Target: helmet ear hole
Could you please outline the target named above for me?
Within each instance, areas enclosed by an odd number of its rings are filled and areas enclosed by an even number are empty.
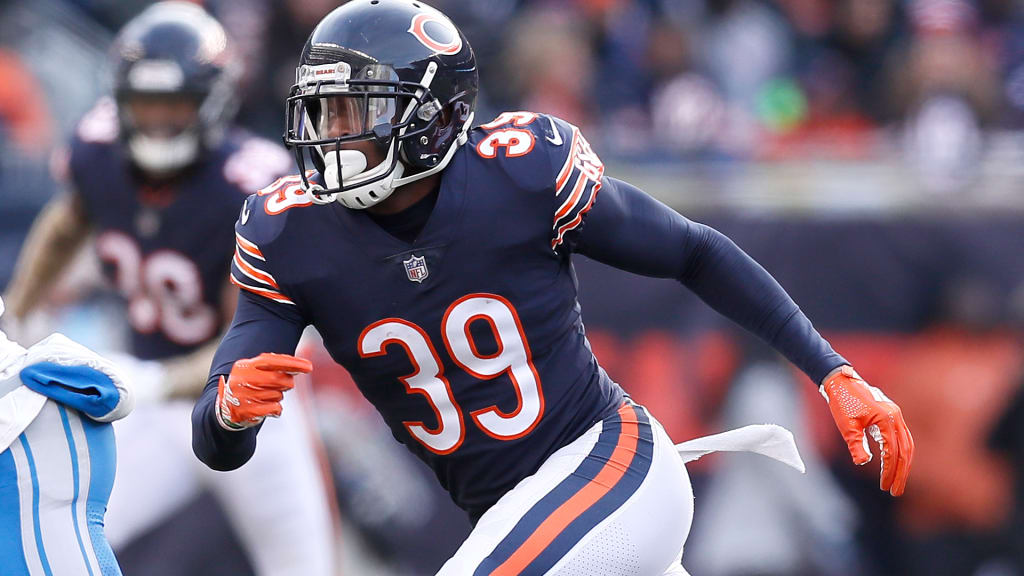
[[[450,104],[443,107],[430,117],[425,126],[417,126],[416,133],[404,139],[401,148],[402,160],[415,171],[430,169],[437,165],[454,141],[455,133],[454,121],[456,116],[453,112],[453,106]]]
[[[449,105],[442,108],[437,116],[437,126],[442,129],[448,128],[453,118],[452,110],[452,106]]]

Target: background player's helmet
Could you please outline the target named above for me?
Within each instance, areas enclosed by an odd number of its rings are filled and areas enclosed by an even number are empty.
[[[348,208],[363,209],[386,199],[395,188],[438,172],[448,164],[457,148],[465,142],[473,116],[478,86],[476,60],[468,41],[445,15],[417,0],[354,0],[328,14],[313,31],[303,49],[287,104],[286,145],[293,149],[304,184],[320,202],[337,200]],[[340,148],[345,143],[370,140],[378,145],[385,159],[377,166],[368,166],[365,154]],[[322,184],[308,181],[307,169],[315,168],[322,176]]]
[[[116,38],[114,45],[115,74],[114,85],[122,137],[135,164],[145,172],[159,175],[173,173],[195,162],[203,149],[211,149],[217,145],[236,109],[235,86],[237,70],[230,56],[226,33],[220,24],[199,6],[182,0],[155,3],[125,25]],[[159,117],[160,103],[196,112],[185,116],[190,120],[179,125],[169,122],[155,128],[142,124],[139,112],[144,106],[157,107]]]

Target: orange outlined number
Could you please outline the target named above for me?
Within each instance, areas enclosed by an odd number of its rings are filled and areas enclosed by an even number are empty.
[[[300,176],[292,175],[280,178],[270,185],[256,192],[260,196],[270,196],[263,205],[267,215],[277,215],[291,208],[307,206],[313,204],[312,194],[303,189]]]
[[[528,154],[533,148],[535,144],[535,137],[530,131],[516,128],[507,128],[492,132],[477,145],[476,150],[480,156],[491,159],[496,157],[499,149],[505,149],[505,157],[519,157]]]
[[[459,299],[448,308],[442,321],[442,331],[445,347],[455,364],[474,377],[486,381],[508,374],[518,400],[516,408],[508,413],[502,413],[496,405],[473,411],[470,415],[474,423],[487,435],[500,440],[512,440],[529,434],[541,420],[544,410],[544,401],[540,378],[533,363],[530,349],[517,313],[509,300],[497,295],[480,293],[467,295]],[[403,348],[414,366],[414,373],[398,378],[405,385],[407,393],[424,395],[435,415],[437,426],[431,430],[421,421],[403,423],[412,436],[435,454],[448,454],[456,450],[465,439],[465,421],[453,395],[450,384],[444,376],[442,364],[435,348],[423,328],[402,319],[389,318],[374,323],[364,330],[358,341],[360,355],[365,358],[384,355],[389,344],[397,344]],[[497,353],[489,355],[481,354],[470,333],[470,326],[476,321],[484,321],[490,326],[498,347]]]
[[[472,412],[471,417],[480,429],[492,437],[502,440],[512,440],[526,435],[533,430],[543,414],[544,403],[539,376],[532,362],[531,352],[518,316],[510,302],[501,296],[490,294],[471,294],[458,300],[447,310],[443,320],[444,340],[447,350],[457,365],[468,373],[481,380],[491,380],[507,373],[516,391],[518,402],[512,413],[504,414],[495,405]],[[489,357],[479,353],[470,333],[470,325],[477,320],[488,322],[497,343],[498,351]]]
[[[429,450],[440,455],[449,454],[458,448],[464,440],[465,434],[463,415],[454,401],[449,383],[443,373],[443,366],[435,349],[426,333],[419,326],[401,319],[390,318],[373,323],[363,331],[358,341],[360,355],[365,358],[385,355],[388,345],[397,344],[403,348],[414,366],[414,372],[399,378],[409,394],[423,394],[434,412],[437,422],[436,429],[430,429],[421,421],[403,423],[409,433]]]

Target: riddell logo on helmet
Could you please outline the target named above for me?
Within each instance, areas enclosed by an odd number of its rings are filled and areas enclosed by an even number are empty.
[[[421,44],[438,53],[448,55],[458,54],[462,49],[462,39],[457,29],[452,23],[442,16],[425,13],[419,13],[414,17],[408,30]],[[427,33],[426,26],[429,22],[435,24],[432,28],[440,27],[444,30],[443,35],[449,37],[448,41],[438,40]]]

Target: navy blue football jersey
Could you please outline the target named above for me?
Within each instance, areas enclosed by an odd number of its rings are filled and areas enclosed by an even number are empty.
[[[231,280],[243,289],[232,324],[219,346],[207,385],[193,411],[193,450],[202,461],[218,471],[238,468],[254,453],[259,427],[227,431],[216,418],[219,383],[237,360],[269,352],[292,354],[306,325],[317,327],[332,358],[347,368],[364,395],[376,406],[396,437],[430,466],[458,504],[475,519],[555,452],[622,405],[626,395],[598,365],[584,335],[571,256],[575,252],[630,272],[678,280],[713,308],[760,337],[798,366],[815,382],[846,361],[831,348],[773,277],[725,236],[710,227],[689,220],[630,184],[604,175],[602,163],[575,127],[548,116],[516,111],[474,130],[443,172],[436,202],[417,238],[409,243],[398,226],[393,237],[371,215],[336,204],[315,204],[295,176],[285,177],[247,199],[238,222]]]
[[[603,166],[577,128],[553,117],[522,112],[505,114],[472,132],[443,173],[438,199],[426,225],[411,244],[390,235],[364,212],[347,209],[339,204],[314,205],[296,175],[282,179],[248,199],[236,227],[237,244],[231,280],[295,325],[314,324],[332,357],[349,371],[363,394],[378,409],[396,437],[431,467],[458,505],[476,517],[554,452],[623,404],[625,394],[598,365],[585,337],[568,246],[601,188]]]
[[[131,352],[142,359],[161,359],[188,352],[219,335],[227,315],[222,309],[225,283],[234,248],[234,225],[245,196],[289,170],[294,165],[283,148],[240,131],[231,132],[216,149],[207,151],[199,162],[169,182],[157,185],[142,178],[133,167],[119,138],[116,105],[112,99],[102,99],[81,121],[69,147],[68,183],[81,200],[96,234],[95,246],[106,276],[127,302],[127,314],[132,331]]]

